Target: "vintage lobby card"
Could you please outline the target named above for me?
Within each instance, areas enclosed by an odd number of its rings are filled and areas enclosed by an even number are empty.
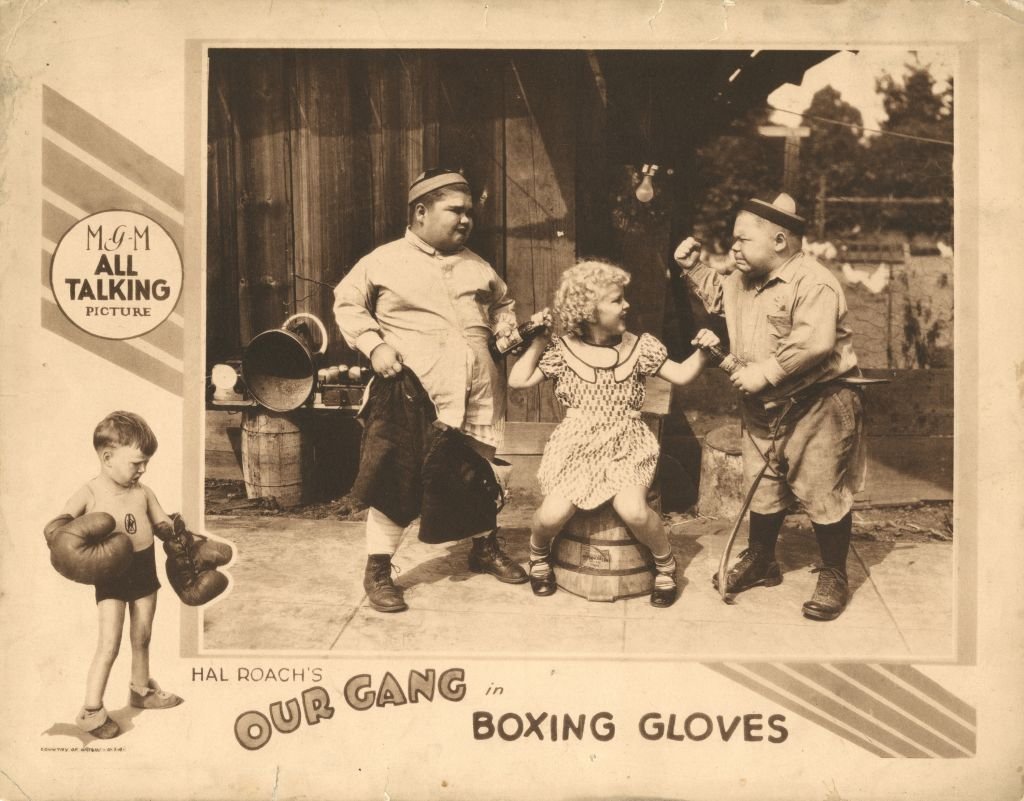
[[[0,681],[0,799],[831,799],[1017,799],[1024,795],[1024,602],[1021,597],[1024,367],[1020,319],[1024,288],[1017,238],[1024,226],[1024,6],[1017,0],[770,3],[764,0],[605,2],[315,2],[311,0],[9,0],[0,5],[0,228],[3,244],[0,394]],[[767,172],[742,185],[688,182],[709,142],[774,92],[838,51],[860,59],[931,59],[952,139],[910,131],[921,157],[895,154],[877,170],[938,171],[952,148],[953,195],[940,189],[909,205],[950,215],[949,240],[927,241],[930,263],[946,265],[916,302],[903,295],[920,240],[908,239],[896,255],[844,261],[846,291],[883,315],[869,375],[892,380],[865,391],[872,425],[886,425],[854,524],[881,533],[854,539],[850,606],[834,621],[802,618],[817,553],[809,523],[788,522],[779,547],[786,580],[723,603],[709,581],[732,523],[728,513],[671,517],[680,595],[671,609],[654,609],[644,597],[604,602],[560,591],[550,600],[478,573],[465,543],[423,544],[408,530],[395,560],[409,610],[385,615],[366,603],[363,516],[327,502],[296,515],[263,498],[351,479],[360,433],[353,418],[370,363],[345,349],[332,313],[333,287],[358,259],[405,227],[407,182],[431,162],[481,177],[471,246],[501,269],[525,317],[551,302],[558,274],[585,251],[620,255],[634,273],[632,322],[659,331],[671,305],[662,271],[685,231],[666,209],[691,206],[712,193],[749,192]],[[555,412],[550,394],[510,395],[509,430],[538,444],[509,454],[522,504]],[[768,140],[799,182],[800,121],[774,117],[738,148],[717,151],[722,177]],[[663,448],[704,437],[696,395],[677,395],[663,419]],[[529,509],[502,536],[511,557],[528,561]],[[897,185],[870,200],[884,217],[906,201]],[[244,346],[272,331],[265,362],[241,362]],[[941,499],[945,523],[898,516]],[[210,487],[240,487],[251,492],[212,510]],[[854,198],[824,199],[834,215],[868,208]],[[698,386],[719,388],[717,411],[732,391],[720,370]],[[932,478],[922,491],[905,482],[908,463]],[[249,391],[270,374],[275,379],[259,407]],[[284,322],[296,313],[306,321],[300,336]],[[315,425],[291,425],[301,404]],[[898,92],[881,115],[901,113]],[[806,98],[778,113],[805,111]]]

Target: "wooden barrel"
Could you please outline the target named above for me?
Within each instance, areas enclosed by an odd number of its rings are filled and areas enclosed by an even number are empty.
[[[697,510],[699,514],[711,517],[734,517],[740,510],[746,490],[743,474],[741,451],[741,430],[739,424],[731,423],[712,430],[705,436],[701,457],[701,468]]]
[[[302,428],[291,414],[252,410],[245,412],[242,427],[242,471],[248,498],[275,498],[279,505],[286,508],[301,504],[305,497],[306,480],[312,463],[312,450]]]
[[[576,512],[554,542],[552,552],[554,570],[558,587],[592,601],[610,601],[649,594],[652,590],[654,581],[653,560],[648,549],[637,541],[608,502],[593,510]]]

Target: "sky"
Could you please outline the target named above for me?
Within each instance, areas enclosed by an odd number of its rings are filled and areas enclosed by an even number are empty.
[[[769,105],[800,113],[808,107],[815,92],[829,84],[840,92],[842,99],[861,111],[865,127],[877,129],[885,117],[881,96],[875,92],[875,79],[887,71],[899,80],[903,77],[906,63],[915,63],[915,54],[920,65],[930,65],[930,71],[936,82],[935,89],[940,92],[944,87],[946,79],[955,72],[955,53],[954,49],[922,48],[911,52],[905,49],[872,47],[856,53],[848,51],[840,52],[808,70],[801,85],[785,84],[768,97]],[[774,112],[771,120],[778,125],[799,125],[799,118],[794,115]]]

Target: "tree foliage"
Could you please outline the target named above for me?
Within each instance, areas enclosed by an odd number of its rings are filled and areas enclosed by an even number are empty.
[[[758,135],[756,127],[767,122],[768,109],[763,107],[732,123],[729,131],[698,150],[695,196],[699,199],[695,217],[695,226],[706,244],[719,251],[726,249],[731,242],[732,213],[740,202],[751,197],[764,195],[765,189],[778,181],[774,154],[778,144]]]
[[[902,137],[881,135],[871,138],[864,161],[864,190],[866,194],[908,198],[943,198],[947,203],[936,206],[891,205],[876,209],[872,227],[904,230],[907,234],[922,233],[937,235],[948,234],[952,226],[953,178],[952,164],[953,148],[943,142],[953,142],[953,85],[951,79],[941,93],[935,93],[935,82],[926,66],[908,65],[902,83],[886,73],[876,81],[876,89],[882,96],[887,118],[881,125],[883,132],[902,134]]]
[[[951,78],[938,92],[928,65],[907,64],[901,79],[886,73],[876,79],[876,91],[881,95],[887,118],[880,126],[883,133],[864,135],[862,114],[829,85],[816,92],[801,121],[812,133],[801,142],[799,179],[795,192],[799,210],[810,219],[814,216],[822,178],[828,197],[942,198],[939,205],[887,204],[828,204],[826,236],[840,235],[856,227],[866,230],[898,230],[907,235],[924,234],[935,237],[951,235],[953,199],[952,147],[953,131],[953,83]],[[726,245],[730,240],[729,217],[739,200],[754,196],[768,199],[781,188],[783,166],[782,142],[758,135],[757,126],[767,121],[768,109],[763,108],[734,123],[729,132],[698,150],[696,226],[705,230],[707,239]]]
[[[812,130],[800,152],[801,167],[797,192],[798,207],[809,217],[813,216],[823,177],[825,192],[833,197],[859,194],[862,188],[864,148],[861,142],[864,133],[862,113],[843,99],[837,90],[828,84],[815,93],[809,106],[804,111],[803,123]],[[848,229],[859,222],[859,210],[848,207],[835,207],[829,210],[829,221],[833,229]]]

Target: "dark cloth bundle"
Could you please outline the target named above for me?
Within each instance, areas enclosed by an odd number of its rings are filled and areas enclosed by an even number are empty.
[[[367,401],[359,415],[364,425],[358,473],[352,493],[366,504],[377,509],[399,524],[407,525],[421,515],[419,538],[425,542],[439,543],[457,540],[496,528],[502,493],[489,462],[474,450],[466,434],[437,422],[434,405],[414,374],[406,367],[394,379],[376,377],[371,384]]]
[[[435,543],[447,542],[494,530],[497,526],[497,512],[501,507],[502,493],[490,464],[470,446],[466,434],[446,426],[434,436],[423,465],[422,480],[423,490],[419,538],[424,542]]]

